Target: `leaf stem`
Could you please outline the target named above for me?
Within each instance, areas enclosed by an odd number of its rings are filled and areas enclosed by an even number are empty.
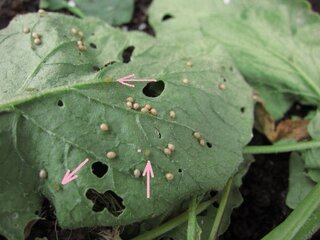
[[[214,240],[216,239],[218,235],[219,229],[224,213],[228,200],[232,186],[233,178],[231,177],[228,181],[223,191],[223,192],[220,204],[213,224],[212,229],[209,236],[209,240]]]
[[[320,203],[319,199],[320,193],[320,183],[318,183],[304,199],[305,200],[301,201],[291,214],[279,225],[265,236],[261,240],[271,240],[275,239],[290,240],[298,239],[302,240],[305,239],[309,239],[315,231],[320,228]]]
[[[266,154],[281,153],[285,152],[298,151],[315,148],[319,148],[320,146],[320,141],[314,140],[311,141],[303,142],[279,145],[258,146],[248,146],[244,147],[242,152],[245,154]]]
[[[201,231],[199,228],[197,221],[197,215],[196,213],[198,204],[197,195],[196,195],[194,196],[193,196],[191,201],[189,205],[188,214],[188,219],[187,236],[187,240],[195,240],[200,239],[200,235],[202,233],[198,231],[200,230]]]
[[[151,240],[171,230],[180,225],[188,220],[188,210],[180,215],[157,227],[152,230],[146,232],[132,239],[133,240]],[[196,214],[200,213],[209,207],[209,206],[217,199],[213,198],[209,200],[198,205],[197,209],[196,210]]]

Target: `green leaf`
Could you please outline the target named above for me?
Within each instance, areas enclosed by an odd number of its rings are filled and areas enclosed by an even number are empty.
[[[320,203],[319,199],[320,191],[320,183],[318,183],[312,190],[304,199],[284,221],[265,236],[261,240],[272,240],[276,239],[291,240],[302,240],[309,239],[320,227]]]
[[[0,233],[11,239],[22,238],[24,226],[30,221],[38,218],[34,212],[40,209],[43,195],[49,199],[55,208],[59,224],[63,228],[89,227],[107,225],[124,225],[159,216],[175,205],[197,193],[201,194],[211,189],[221,190],[227,180],[236,170],[242,160],[241,150],[251,138],[252,118],[252,92],[239,73],[228,68],[235,69],[231,59],[221,46],[213,44],[211,49],[203,48],[208,44],[184,44],[160,43],[156,44],[144,34],[119,32],[93,19],[80,20],[72,17],[50,13],[43,17],[31,14],[15,18],[8,28],[0,32],[0,51],[4,53],[1,62],[0,84],[1,88],[0,109],[0,181],[1,187],[0,200],[3,204],[0,213]],[[155,78],[159,81],[150,86],[163,91],[159,97],[150,97],[152,88],[143,83],[135,83],[135,88],[126,87],[114,81],[119,78],[133,73],[140,78]],[[136,169],[143,170],[147,160],[151,160],[155,177],[151,179],[151,199],[146,199],[146,178],[135,178],[132,173]],[[130,95],[140,106],[150,104],[159,112],[156,116],[127,108],[126,100]],[[66,185],[59,184],[68,169],[73,170],[87,157],[89,161],[78,173],[78,178]],[[70,33],[71,28],[81,29],[84,33],[83,41],[88,50],[80,51],[77,46],[78,38]],[[129,46],[135,46],[134,54],[129,64],[121,63],[122,52]],[[34,45],[31,35],[22,32],[24,26],[42,35],[42,45]],[[174,144],[176,150],[167,157],[163,151],[169,142]],[[95,162],[108,170],[101,179],[96,172]],[[206,143],[203,147],[192,134],[198,130]],[[111,160],[105,156],[108,151],[116,151],[117,157]],[[100,131],[100,123],[108,123],[109,132]],[[167,181],[164,175],[169,172],[174,175],[173,181]],[[47,172],[47,178],[39,178],[39,172]],[[175,119],[169,117],[169,111],[176,111]],[[223,82],[226,88],[223,92],[218,87]],[[114,60],[118,63],[103,67]],[[189,79],[189,84],[183,83],[182,79]],[[92,48],[90,42],[97,46]]]
[[[307,169],[314,170],[320,170],[320,161],[319,156],[320,152],[320,148],[315,148],[303,152],[303,158],[305,162],[305,166]],[[320,126],[320,111],[318,110],[316,114],[309,124],[308,129],[309,135],[311,136],[312,140],[320,140],[320,130],[319,132]]]
[[[289,207],[293,209],[297,207],[298,205],[306,196],[312,189],[315,185],[306,175],[305,172],[304,163],[301,157],[298,153],[292,153],[290,158],[289,177],[289,182],[288,193],[286,199],[286,203]]]
[[[47,9],[53,11],[61,10],[62,9],[66,9],[80,17],[89,16],[99,17],[106,22],[112,25],[117,26],[126,23],[130,22],[133,14],[134,6],[134,0],[102,0],[104,1],[98,0],[75,0],[75,6],[70,5],[64,0],[40,0],[40,8]]]
[[[239,207],[243,201],[243,199],[239,189],[242,184],[242,178],[247,172],[251,164],[254,160],[253,155],[244,155],[245,160],[239,167],[238,171],[233,178],[232,185],[230,192],[229,198],[222,217],[218,233],[219,236],[223,234],[228,228],[230,223],[230,219],[233,209]],[[209,237],[217,212],[217,208],[212,205],[197,216],[197,220],[202,230],[201,239],[205,240],[209,239]],[[162,235],[161,239],[165,239],[184,240],[187,238],[187,224],[184,224]],[[218,192],[217,199],[221,199],[222,192]]]
[[[245,0],[231,1],[227,4],[222,1],[205,0],[200,3],[190,0],[178,0],[173,3],[169,0],[155,0],[150,10],[150,21],[157,34],[160,38],[171,38],[180,41],[196,41],[204,38],[213,40],[223,44],[230,52],[235,61],[238,68],[245,77],[263,96],[267,95],[270,88],[284,95],[282,98],[291,99],[291,103],[296,99],[312,104],[318,105],[320,101],[320,82],[318,81],[320,60],[319,56],[320,52],[319,36],[320,16],[311,12],[310,7],[305,0],[278,0],[249,2]],[[277,117],[284,112],[283,107],[288,107],[288,103],[277,110],[279,96],[275,98],[265,98],[265,103],[268,111]],[[163,20],[165,16],[172,16],[171,20]]]

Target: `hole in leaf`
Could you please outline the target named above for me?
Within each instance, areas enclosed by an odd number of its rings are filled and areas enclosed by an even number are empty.
[[[103,66],[106,67],[107,67],[117,62],[114,61],[112,61],[107,63]]]
[[[175,18],[170,14],[166,14],[162,17],[162,21],[166,21],[170,19]]]
[[[99,161],[94,163],[93,163],[91,167],[92,169],[92,173],[96,175],[97,177],[101,178],[106,174],[108,170],[108,166],[105,164]]]
[[[206,142],[208,148],[212,148],[212,144],[210,142]]]
[[[58,100],[57,104],[59,107],[63,107],[64,106],[64,102],[62,100]]]
[[[241,113],[244,113],[245,111],[245,107],[241,107],[240,109]]]
[[[216,191],[210,191],[210,195],[211,197],[215,197],[216,196],[218,192]]]
[[[143,89],[143,93],[145,96],[152,97],[156,97],[160,96],[163,91],[165,87],[165,83],[161,80],[160,80],[156,82],[149,82]]]
[[[97,48],[96,44],[92,43],[90,43],[90,47],[96,49]]]
[[[161,140],[161,136],[162,137],[160,132],[159,129],[155,128],[155,132],[158,136]]]
[[[227,82],[228,81],[224,78],[223,77],[223,82]]]
[[[219,203],[218,202],[214,202],[213,205],[215,208],[219,208]]]
[[[98,66],[93,66],[92,69],[97,72],[101,70],[100,69]]]
[[[6,238],[2,235],[0,235],[0,240],[7,240],[7,238]]]
[[[178,169],[178,172],[181,173],[182,171],[182,169]]]
[[[133,52],[135,48],[134,46],[130,46],[125,49],[123,51],[122,55],[123,63],[129,63],[131,61],[131,57]]]
[[[110,190],[109,190],[104,193],[100,193],[93,189],[89,189],[86,193],[86,197],[91,200],[94,204],[92,210],[96,212],[100,212],[104,210],[105,207],[112,215],[113,215],[117,217],[122,213],[125,208],[126,207],[122,204],[123,200],[123,199],[114,192]]]
[[[208,214],[208,210],[206,209],[199,214],[201,216],[206,216]]]

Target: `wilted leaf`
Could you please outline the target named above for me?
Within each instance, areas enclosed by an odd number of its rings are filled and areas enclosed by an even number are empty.
[[[8,28],[0,33],[0,51],[4,53],[1,62],[0,84],[1,88],[0,119],[0,180],[1,188],[0,199],[3,204],[0,213],[0,233],[10,238],[22,238],[23,229],[27,222],[36,218],[35,211],[40,208],[43,194],[54,205],[60,226],[70,228],[110,225],[124,225],[160,215],[172,206],[191,196],[196,192],[202,193],[212,189],[220,190],[242,161],[242,147],[251,139],[252,115],[252,91],[235,69],[230,58],[222,48],[213,44],[210,51],[202,45],[155,44],[144,35],[123,33],[106,26],[95,20],[81,20],[56,14],[49,14],[43,18],[35,14],[16,18]],[[133,177],[133,169],[143,170],[147,160],[151,160],[155,176],[152,180],[151,198],[147,200],[145,179]],[[135,88],[129,88],[121,85],[114,80],[133,73],[140,78],[153,78],[159,81],[153,84],[137,83]],[[159,112],[156,116],[127,108],[126,99],[130,95],[140,106],[150,104]],[[78,178],[67,185],[59,184],[67,170],[74,170],[87,157],[90,161],[78,173]],[[84,32],[84,44],[88,50],[80,51],[77,46],[77,38],[70,33],[72,26]],[[135,55],[128,64],[120,63],[122,50],[133,44]],[[26,26],[42,35],[42,45],[35,46],[30,35],[21,31]],[[175,145],[175,151],[167,157],[163,151],[169,142]],[[192,134],[198,130],[206,145],[202,145]],[[100,130],[100,123],[107,123],[110,127],[108,133]],[[118,156],[114,159],[107,159],[106,154],[113,150]],[[173,181],[166,181],[165,175],[168,171],[174,175]],[[47,178],[38,176],[41,170],[47,172]],[[169,118],[169,111],[175,111],[176,118]],[[218,89],[221,83],[225,84],[225,90]],[[111,65],[104,65],[113,61],[119,62]]]

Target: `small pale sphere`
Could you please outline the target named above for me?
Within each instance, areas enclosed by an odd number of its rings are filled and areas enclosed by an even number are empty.
[[[156,109],[154,108],[153,107],[150,111],[151,114],[153,115],[157,115],[158,114]]]
[[[40,34],[39,34],[35,32],[33,32],[32,35],[33,38],[40,38],[41,37]]]
[[[137,148],[137,152],[140,153],[142,152],[142,149],[139,148],[138,150]]]
[[[130,108],[132,108],[133,105],[132,102],[127,102],[126,105]]]
[[[115,152],[111,151],[109,153],[108,151],[106,155],[108,159],[114,159],[118,156],[117,155]]]
[[[40,45],[41,43],[41,39],[40,38],[36,38],[35,37],[34,42],[36,45]]]
[[[133,174],[135,178],[139,178],[141,175],[141,171],[139,169],[135,169],[133,173]]]
[[[165,148],[164,151],[165,154],[167,155],[171,155],[172,152],[169,148]]]
[[[109,130],[109,126],[105,123],[102,123],[100,126],[101,131],[105,131],[105,132]]]
[[[141,109],[141,112],[146,113],[150,111],[144,107],[144,108]]]
[[[134,100],[133,97],[129,97],[125,100],[127,100],[127,102],[132,102],[133,104]]]
[[[189,67],[193,67],[191,66],[193,65],[191,61],[189,61],[185,64]]]
[[[174,175],[171,173],[167,173],[166,172],[165,177],[167,181],[172,181],[174,179]]]
[[[138,110],[140,107],[141,106],[137,103],[134,103],[133,105],[133,109]]]
[[[201,138],[201,134],[198,132],[194,132],[193,135],[196,139],[200,139]]]
[[[78,34],[78,30],[75,28],[71,28],[71,30],[72,34],[77,35]]]
[[[86,47],[84,45],[80,45],[78,46],[79,50],[84,51],[86,50]]]
[[[29,33],[30,32],[30,28],[26,27],[24,27],[23,30],[24,33]]]
[[[151,110],[152,108],[150,104],[147,104],[143,107],[146,108],[147,110]]]
[[[40,16],[45,16],[47,13],[45,10],[41,9],[40,10],[39,8],[38,13]]]
[[[176,113],[174,111],[170,111],[169,115],[171,119],[172,118],[175,118],[176,117]]]
[[[84,36],[84,33],[81,31],[79,31],[78,34],[80,37],[81,38],[85,37]]]
[[[79,46],[83,45],[83,42],[79,40],[78,42],[77,40],[77,45]]]
[[[45,169],[41,169],[39,173],[39,177],[42,179],[46,179],[48,175],[46,170]]]
[[[189,84],[190,81],[188,79],[184,79],[183,78],[182,83],[187,84]]]
[[[226,85],[224,83],[220,83],[218,87],[219,87],[220,90],[225,90],[226,89]]]
[[[200,138],[199,144],[200,142],[200,145],[204,146],[205,144],[205,140],[201,139]]]
[[[168,145],[168,149],[172,151],[172,152],[175,151],[175,146],[173,144],[169,143]]]

